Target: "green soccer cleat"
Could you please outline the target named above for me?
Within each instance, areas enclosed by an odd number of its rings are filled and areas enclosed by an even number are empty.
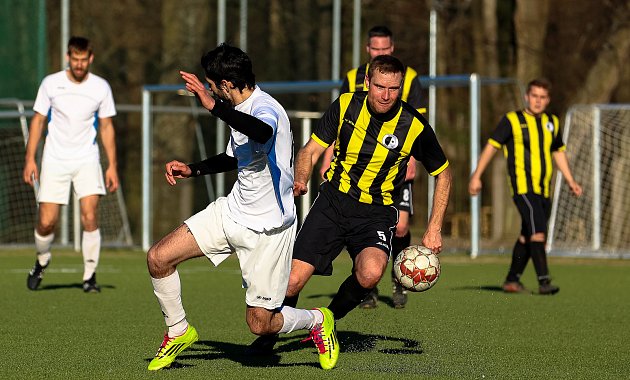
[[[335,328],[335,322],[333,314],[328,308],[321,307],[321,308],[314,309],[320,311],[323,315],[323,321],[321,324],[317,324],[310,332],[310,337],[304,340],[312,340],[319,351],[319,356],[320,366],[324,369],[328,370],[334,368],[337,362],[340,350]]]
[[[165,334],[164,339],[153,360],[149,363],[148,370],[154,371],[170,366],[173,362],[178,354],[198,340],[198,334],[195,328],[191,325],[189,325],[186,331],[183,335],[173,338],[168,337],[168,334]]]

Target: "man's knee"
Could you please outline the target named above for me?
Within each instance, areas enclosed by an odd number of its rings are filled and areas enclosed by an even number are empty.
[[[165,255],[161,254],[160,244],[155,244],[157,245],[152,246],[147,253],[147,264],[148,270],[151,276],[155,278],[160,278],[170,265],[165,259]]]
[[[293,297],[299,294],[303,288],[304,287],[304,283],[301,278],[297,275],[292,274],[289,279],[288,288],[287,286],[286,296],[289,297]]]
[[[286,295],[289,297],[293,297],[299,294],[310,278],[313,274],[315,270],[314,266],[310,264],[296,259],[292,259],[292,265]]]
[[[37,227],[36,229],[38,234],[41,236],[45,236],[49,235],[54,232],[54,230],[56,226],[56,221],[54,220],[46,220],[40,219],[38,222]]]
[[[375,288],[382,277],[384,273],[384,268],[374,265],[368,267],[364,267],[356,271],[355,274],[359,283],[363,288],[370,289]]]
[[[97,215],[95,211],[89,211],[85,212],[82,212],[81,217],[81,221],[83,226],[86,231],[93,231],[97,229],[98,228],[97,221]]]

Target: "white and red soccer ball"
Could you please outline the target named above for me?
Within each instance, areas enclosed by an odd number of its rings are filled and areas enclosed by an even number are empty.
[[[402,250],[397,256],[393,264],[395,276],[398,282],[405,288],[410,291],[419,292],[425,291],[431,288],[438,281],[440,274],[440,264],[438,256],[426,247],[419,245],[412,245]]]

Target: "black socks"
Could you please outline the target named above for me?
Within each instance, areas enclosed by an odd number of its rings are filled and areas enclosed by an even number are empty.
[[[535,268],[539,284],[544,284],[549,283],[550,280],[545,249],[545,242],[530,242],[530,252],[533,264]]]
[[[354,273],[353,273],[343,282],[335,296],[328,307],[333,313],[335,317],[335,320],[339,320],[348,314],[353,309],[360,304],[371,290],[362,287],[358,282]]]
[[[530,257],[530,250],[529,243],[522,243],[517,239],[513,249],[511,265],[506,279],[507,282],[518,282],[521,276],[525,269],[527,264]]]

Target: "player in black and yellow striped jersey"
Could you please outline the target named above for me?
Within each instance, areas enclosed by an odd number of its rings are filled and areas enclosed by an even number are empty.
[[[329,108],[320,121],[310,139],[297,155],[293,191],[295,196],[306,194],[314,166],[329,145],[334,145],[335,157],[317,196],[296,238],[287,293],[282,306],[295,307],[301,290],[313,275],[331,275],[333,261],[345,247],[353,260],[353,271],[341,285],[329,306],[336,320],[342,318],[359,304],[379,282],[387,268],[388,261],[392,252],[392,240],[398,219],[398,210],[393,206],[404,181],[407,163],[412,156],[422,163],[430,174],[437,176],[432,211],[422,244],[439,254],[442,248],[441,228],[448,203],[452,179],[448,162],[431,127],[415,109],[401,100],[404,66],[397,58],[383,54],[372,60],[368,73],[367,92],[342,94]],[[261,336],[250,345],[248,351],[253,354],[270,354],[278,338],[278,334]],[[283,325],[304,323],[297,314],[295,320],[284,319]]]
[[[400,100],[404,67],[398,59],[389,55],[381,55],[372,60],[367,78],[368,92],[343,93],[324,114],[310,139],[297,155],[295,172],[294,195],[305,195],[314,164],[329,145],[334,145],[335,155],[318,195],[296,239],[286,304],[296,302],[299,292],[313,274],[331,275],[333,261],[345,246],[354,262],[354,270],[341,286],[329,306],[338,320],[358,305],[378,283],[386,269],[392,250],[392,240],[398,217],[398,211],[393,205],[404,182],[408,159],[412,157],[419,161],[436,180],[433,207],[427,230],[421,243],[438,254],[442,247],[441,228],[451,186],[451,175],[448,161],[432,129],[424,118],[411,106]]]
[[[415,161],[412,157],[409,161],[405,182],[395,205],[399,212],[399,217],[392,243],[393,256],[411,244],[410,221],[413,212],[413,182],[416,174]],[[374,26],[368,31],[366,47],[366,51],[371,59],[379,55],[391,55],[394,51],[394,39],[391,30],[385,26]],[[417,72],[412,68],[406,65],[403,85],[400,98],[424,115],[426,111],[421,85]],[[365,83],[366,75],[369,69],[369,62],[347,72],[340,90],[342,93],[363,91],[367,89]],[[395,279],[392,266],[392,302],[395,308],[404,308],[407,301],[407,292]],[[369,309],[374,308],[378,305],[378,287],[374,289],[358,307]],[[324,178],[324,173],[328,170],[333,154],[332,145],[323,155],[320,175]]]
[[[385,26],[374,26],[368,32],[368,38],[366,46],[366,51],[371,59],[379,55],[392,55],[395,49],[393,35],[390,29]],[[416,70],[406,65],[404,76],[404,80],[401,95],[401,99],[416,109],[421,113],[425,114],[426,108],[422,94],[422,87]],[[369,63],[365,63],[357,68],[348,71],[340,89],[341,93],[350,92],[366,91],[365,80],[369,67]]]
[[[489,139],[480,157],[478,165],[470,180],[469,191],[472,195],[478,194],[481,189],[481,176],[497,150],[503,149],[507,162],[508,175],[514,201],[522,218],[521,233],[514,247],[510,269],[503,287],[505,292],[522,292],[526,290],[519,280],[531,256],[534,265],[541,294],[554,294],[560,291],[558,287],[551,284],[545,250],[546,231],[550,208],[550,183],[553,169],[552,160],[553,159],[575,195],[580,196],[583,190],[572,176],[565,152],[566,147],[563,142],[558,117],[545,112],[550,100],[550,83],[542,78],[529,82],[525,98],[528,107],[524,110],[509,112],[503,117]]]

